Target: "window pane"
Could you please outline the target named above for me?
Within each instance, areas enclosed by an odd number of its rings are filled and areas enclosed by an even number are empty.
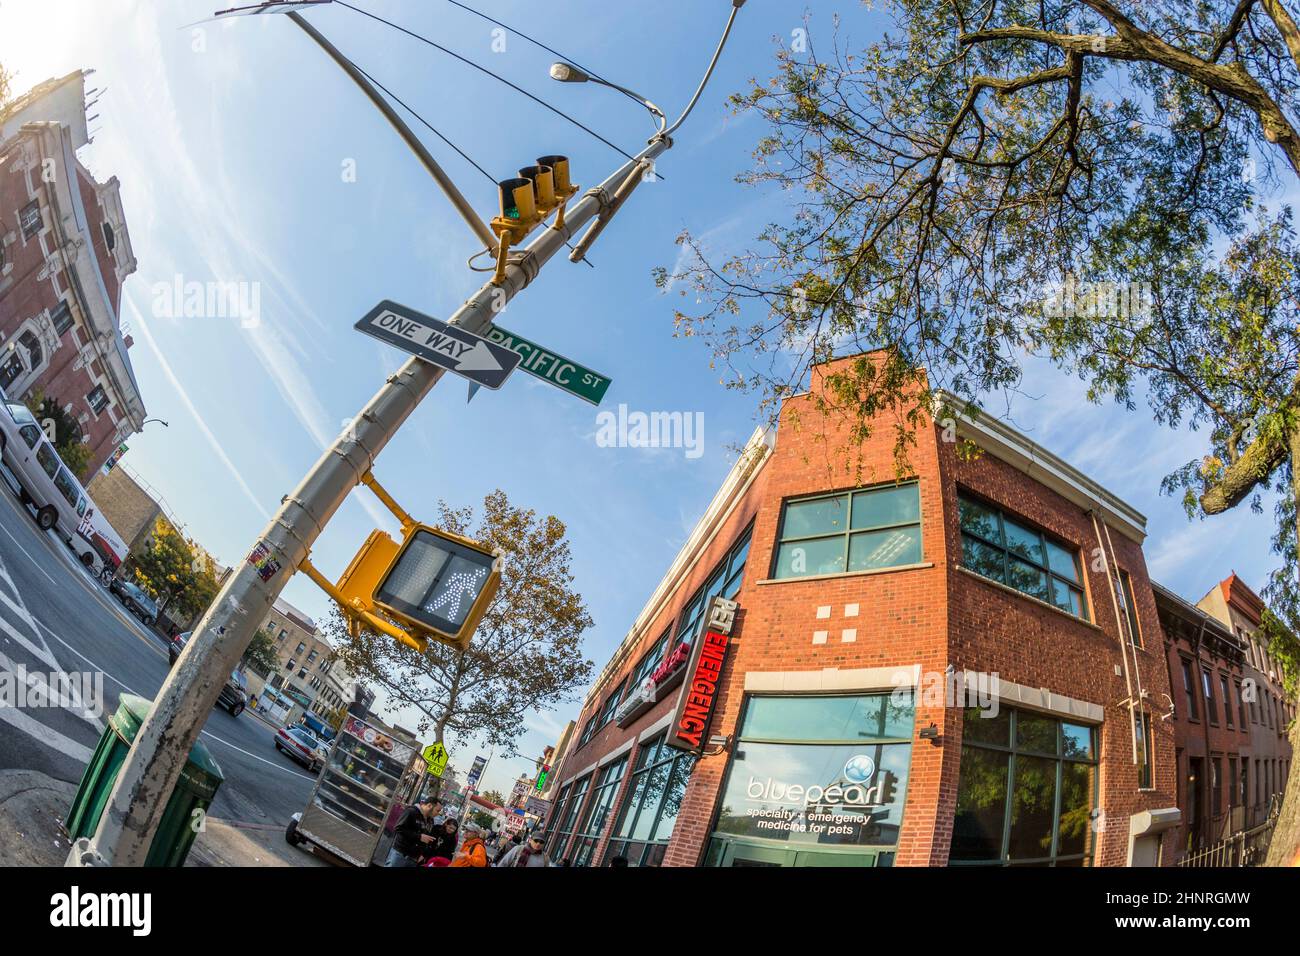
[[[842,573],[845,569],[845,542],[842,536],[783,544],[779,549],[776,573],[776,578],[786,578],[820,574]]]
[[[1041,543],[1041,536],[1035,531],[1028,529],[1008,518],[1004,518],[1004,525],[1007,547],[1012,553],[1024,558],[1039,566],[1045,566],[1046,562]]]
[[[883,531],[858,533],[851,536],[848,570],[864,570],[920,563],[921,557],[920,526],[913,526]]]
[[[1086,759],[1092,759],[1094,755],[1093,750],[1093,735],[1092,728],[1086,726],[1062,723],[1062,737],[1065,756]]]
[[[1050,857],[1055,808],[1057,760],[1017,755],[1008,854],[1011,859]]]
[[[1016,589],[1045,601],[1048,599],[1046,573],[1016,558],[1012,558],[1008,563],[1009,578],[1007,583]]]
[[[890,693],[859,697],[752,697],[748,704],[741,734],[746,739],[789,740],[802,741],[895,738],[911,739],[914,719],[914,706],[910,695],[896,702]]]
[[[1051,581],[1052,597],[1052,603],[1063,610],[1078,615],[1079,611],[1076,594],[1069,585],[1053,577]]]
[[[677,759],[673,766],[663,799],[659,821],[652,836],[653,840],[664,841],[671,839],[677,817],[680,811],[686,784],[693,766],[693,759],[685,756]]]
[[[646,781],[640,804],[640,811],[632,831],[629,835],[632,840],[648,840],[651,836],[659,806],[663,800],[670,764],[665,762],[642,774]]]
[[[999,582],[1005,583],[1004,553],[973,538],[963,535],[962,541],[963,549],[963,566],[976,573]]]
[[[1054,755],[1058,753],[1057,736],[1058,721],[1024,711],[1016,711],[1017,734],[1017,749]]]
[[[950,854],[950,860],[998,860],[1001,856],[1006,801],[1009,754],[975,748],[962,747],[959,786]]]
[[[979,742],[1007,746],[1010,742],[1010,710],[1000,709],[995,716],[977,707],[969,707],[964,711],[963,730],[963,739],[967,742]]]
[[[739,571],[743,569],[751,543],[751,537],[748,532],[744,539],[733,552],[728,567],[728,576],[733,576]]]
[[[999,518],[997,512],[975,501],[963,498],[959,502],[960,523],[963,530],[970,532],[996,544],[1001,544],[1001,534],[999,526]]]
[[[856,529],[887,526],[919,521],[920,517],[918,485],[913,484],[895,488],[887,488],[855,493],[852,502],[852,527]]]
[[[847,527],[847,496],[790,502],[786,505],[782,534],[782,539],[832,533],[845,531]]]
[[[1049,539],[1045,542],[1049,564],[1052,571],[1077,583],[1081,583],[1077,560],[1077,554],[1057,544]]]

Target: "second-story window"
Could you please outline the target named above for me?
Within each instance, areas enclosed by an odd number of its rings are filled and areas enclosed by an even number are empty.
[[[963,495],[958,501],[962,536],[962,564],[966,569],[1051,604],[1077,617],[1088,620],[1078,551],[1011,517],[994,507]]]
[[[786,501],[784,505],[773,576],[778,579],[879,569],[920,563],[922,554],[918,484],[910,483]]]

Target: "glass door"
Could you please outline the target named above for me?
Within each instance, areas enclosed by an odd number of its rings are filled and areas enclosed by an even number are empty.
[[[706,865],[721,867],[876,867],[879,863],[879,853],[874,851],[860,851],[832,852],[790,847],[782,847],[728,840],[715,840]]]

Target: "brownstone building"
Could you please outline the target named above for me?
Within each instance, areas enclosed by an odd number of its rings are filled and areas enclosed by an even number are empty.
[[[80,160],[76,152],[88,142],[85,76],[77,72],[43,83],[0,110],[0,386],[10,397],[25,398],[37,390],[58,403],[78,426],[91,455],[84,475],[93,475],[131,432],[141,429],[146,411],[128,352],[132,340],[122,335],[119,311],[122,283],[136,268],[116,177],[99,183]]]
[[[919,432],[903,481],[896,476],[891,422],[880,420],[858,456],[849,451],[848,421],[822,417],[806,394],[786,401],[777,429],[757,432],[589,694],[562,769],[547,831],[551,856],[597,866],[620,854],[636,866],[1121,865],[1173,861],[1165,837],[1178,825],[1174,736],[1161,707],[1170,690],[1157,609],[1142,553],[1145,519],[1127,504],[1015,430],[987,417],[947,419]],[[710,712],[700,747],[680,749],[677,708],[681,701]],[[717,638],[706,617],[717,596],[737,602],[728,639]],[[693,663],[705,637],[725,650],[716,683]],[[983,450],[973,459],[957,451],[966,440]],[[823,368],[814,370],[813,389],[822,389]]]

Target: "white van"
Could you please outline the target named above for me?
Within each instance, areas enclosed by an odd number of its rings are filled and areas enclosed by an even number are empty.
[[[30,410],[20,402],[5,399],[0,416],[0,456],[18,481],[22,503],[35,507],[37,525],[43,530],[55,529],[74,551],[82,563],[99,575],[107,564],[91,541],[78,532],[83,525],[89,528],[95,509],[78,481],[64,464]]]

